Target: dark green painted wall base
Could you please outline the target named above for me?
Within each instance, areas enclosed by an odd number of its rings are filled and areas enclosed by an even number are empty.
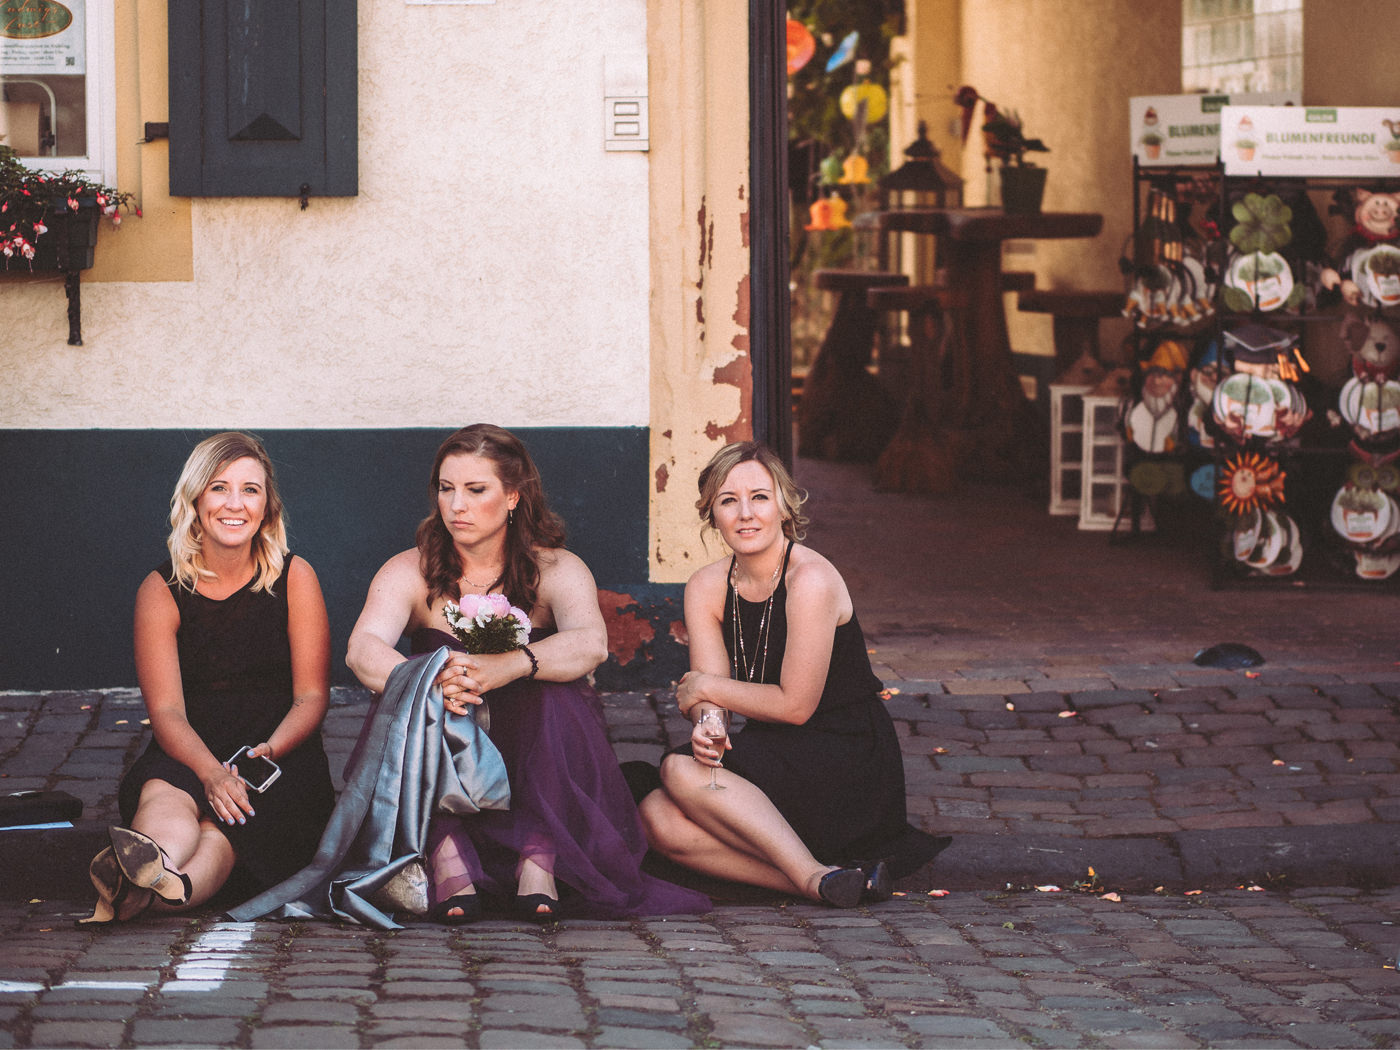
[[[197,430],[0,430],[0,478],[6,498],[3,519],[4,566],[0,573],[0,689],[60,689],[135,685],[130,623],[135,592],[142,578],[165,558],[170,494],[192,446],[213,431]],[[375,430],[262,430],[289,511],[291,548],[314,565],[325,592],[333,630],[332,675],[338,684],[354,681],[344,665],[345,644],[374,573],[389,556],[412,545],[415,525],[430,511],[427,477],[436,450],[448,430],[379,429]],[[539,465],[550,501],[569,526],[569,546],[588,563],[600,587],[632,597],[633,615],[652,623],[656,638],[625,664],[612,660],[598,675],[607,688],[636,688],[676,679],[684,668],[684,651],[669,636],[669,624],[679,618],[680,587],[647,584],[648,434],[644,428],[534,428],[517,430]]]

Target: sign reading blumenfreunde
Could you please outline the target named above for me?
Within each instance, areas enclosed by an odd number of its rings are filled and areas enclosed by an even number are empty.
[[[9,76],[33,75],[85,75],[85,2],[81,0],[0,0],[0,75]]]
[[[1244,104],[1267,106],[1295,103],[1299,100],[1296,92],[1248,93],[1204,95],[1139,96],[1130,99],[1130,132],[1134,155],[1140,166],[1174,166],[1215,165],[1220,151],[1220,112],[1225,105]]]
[[[1400,107],[1263,107],[1231,105],[1221,111],[1220,148],[1226,175],[1255,175],[1387,178],[1400,178]]]

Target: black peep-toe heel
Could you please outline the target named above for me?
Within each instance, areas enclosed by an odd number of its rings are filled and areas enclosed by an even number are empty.
[[[561,907],[560,900],[543,893],[534,893],[530,894],[517,894],[513,900],[512,911],[517,918],[541,924],[549,923],[558,920],[561,916]],[[538,909],[542,907],[547,908],[543,912]]]
[[[427,915],[430,920],[441,925],[452,926],[464,925],[480,918],[482,911],[482,906],[479,893],[474,892],[469,894],[461,894],[447,898],[431,908]],[[455,909],[460,910],[460,914],[449,914]]]

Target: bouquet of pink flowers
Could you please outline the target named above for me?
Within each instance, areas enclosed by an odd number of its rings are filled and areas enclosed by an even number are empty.
[[[473,655],[510,652],[527,644],[532,625],[525,611],[511,605],[505,595],[493,593],[484,595],[467,595],[457,602],[448,602],[444,609],[444,615],[453,633]]]

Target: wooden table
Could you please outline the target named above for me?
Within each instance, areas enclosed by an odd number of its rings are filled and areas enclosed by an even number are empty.
[[[1013,361],[1004,312],[1001,261],[1003,241],[1093,237],[1101,231],[1104,217],[1097,213],[1008,213],[996,208],[935,208],[866,213],[856,218],[856,226],[877,231],[882,241],[889,234],[906,232],[940,237],[942,257],[947,267],[947,286],[965,306],[949,311],[942,329],[941,367],[922,369],[904,407],[900,428],[876,464],[876,486],[890,491],[945,492],[957,485],[958,476],[1029,478],[1039,474],[1047,447],[1043,424],[1023,394]]]

